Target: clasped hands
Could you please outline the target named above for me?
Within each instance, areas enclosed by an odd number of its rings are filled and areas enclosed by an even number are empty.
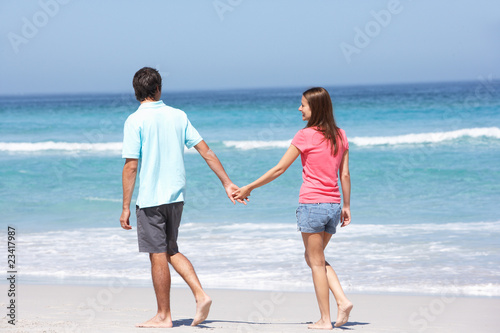
[[[226,192],[229,199],[235,204],[236,201],[245,205],[246,205],[249,200],[249,198],[251,190],[248,186],[244,186],[240,188],[237,185],[233,184],[228,185],[230,186],[225,187]]]

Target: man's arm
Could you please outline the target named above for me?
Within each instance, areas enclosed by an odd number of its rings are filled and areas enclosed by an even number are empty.
[[[210,168],[217,176],[220,180],[224,188],[229,199],[235,204],[235,200],[232,195],[233,192],[239,189],[235,184],[234,185],[225,171],[220,161],[216,155],[209,147],[203,139],[198,144],[194,146],[198,152],[204,159]],[[238,202],[246,204],[241,198]]]
[[[127,158],[124,165],[122,174],[123,194],[123,202],[122,213],[120,218],[121,228],[128,230],[132,229],[129,222],[130,214],[130,206],[133,192],[135,185],[136,178],[138,166],[138,159],[131,159]]]

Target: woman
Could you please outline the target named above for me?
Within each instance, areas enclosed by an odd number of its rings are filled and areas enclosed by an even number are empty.
[[[340,220],[343,228],[351,222],[350,205],[350,177],[348,165],[348,142],[344,131],[337,127],[333,114],[332,102],[328,93],[324,88],[311,88],[303,93],[300,109],[302,115],[302,119],[308,122],[306,127],[298,132],[293,139],[290,146],[278,164],[252,183],[241,188],[232,194],[235,199],[244,200],[249,196],[252,190],[268,183],[282,175],[300,154],[303,167],[303,183],[301,187],[299,199],[299,206],[296,213],[298,228],[301,232],[305,248],[305,260],[311,269],[317,299],[321,315],[320,320],[308,327],[314,329],[332,329],[329,305],[329,288],[337,301],[338,313],[335,327],[341,326],[347,322],[353,305],[346,297],[334,270],[325,260],[324,251]],[[341,198],[338,183],[339,175],[342,187],[343,207],[340,207]]]

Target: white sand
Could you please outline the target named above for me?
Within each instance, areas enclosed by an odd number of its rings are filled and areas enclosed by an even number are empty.
[[[147,320],[155,314],[156,305],[153,288],[133,288],[116,286],[100,287],[57,285],[17,285],[16,313],[18,320],[15,326],[7,324],[7,285],[1,284],[2,294],[0,301],[2,310],[0,328],[1,332],[157,332],[162,331],[189,332],[309,332],[307,324],[320,318],[314,293],[289,293],[227,290],[207,290],[213,300],[212,310],[207,320],[197,327],[190,327],[195,309],[194,300],[189,289],[173,289],[171,298],[174,329],[154,329],[134,328],[135,324]],[[355,305],[349,322],[342,328],[334,328],[335,331],[345,330],[367,332],[500,332],[500,298],[483,298],[375,295],[350,294],[350,298]],[[332,301],[332,322],[336,317],[336,309]]]

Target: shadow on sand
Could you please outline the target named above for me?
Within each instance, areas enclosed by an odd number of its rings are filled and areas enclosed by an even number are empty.
[[[334,327],[334,329],[351,330],[358,326],[363,326],[368,325],[371,323],[361,322],[347,322],[347,323],[340,327]],[[334,322],[331,324],[334,325]]]
[[[277,323],[265,322],[261,323],[257,322],[242,321],[220,320],[206,320],[201,324],[197,325],[197,327],[202,328],[214,328],[208,325],[212,324],[221,323],[241,324],[250,325],[307,325],[312,324],[312,322],[290,323],[282,323],[284,322]],[[371,323],[359,322],[348,322],[342,326],[334,329],[351,330],[357,326],[369,325]],[[181,319],[173,321],[173,327],[182,326],[190,326],[192,322],[192,319]]]

